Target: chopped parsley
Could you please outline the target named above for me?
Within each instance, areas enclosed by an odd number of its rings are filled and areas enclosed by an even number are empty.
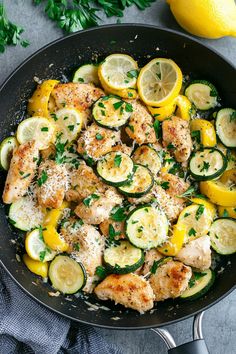
[[[95,272],[95,273],[100,279],[104,279],[108,274],[106,268],[102,266],[97,266]]]
[[[204,161],[203,160],[203,165],[201,169],[200,168],[200,172],[206,171],[207,172],[210,166],[210,164],[208,162]]]
[[[138,76],[138,70],[131,70],[127,72],[127,77],[132,78],[137,78]]]
[[[236,121],[236,111],[235,111],[231,113],[230,118],[230,122],[232,122]]]
[[[190,289],[191,288],[196,284],[196,280],[197,281],[203,277],[203,276],[207,275],[207,273],[195,272],[193,272],[193,274],[190,280],[188,285]]]
[[[193,228],[191,228],[188,233],[189,236],[195,236],[196,234],[196,230]]]
[[[160,138],[161,126],[159,121],[157,120],[156,119],[153,125],[153,126],[155,133],[157,139],[158,139]]]
[[[115,221],[121,222],[125,220],[126,218],[126,208],[124,207],[114,207],[111,212],[111,219]]]
[[[170,143],[167,145],[167,149],[171,150],[169,149],[175,149],[175,146],[171,143]]]
[[[75,250],[78,251],[80,250],[80,244],[78,243],[76,243],[73,245]]]
[[[83,204],[88,207],[90,206],[92,201],[94,200],[98,200],[100,197],[100,196],[96,194],[92,194],[90,195],[86,198],[83,200]]]
[[[118,109],[123,105],[124,101],[119,101],[115,103],[114,102],[113,106],[116,111]]]
[[[68,127],[69,131],[73,131],[75,126],[73,125],[68,125]]]
[[[41,262],[43,262],[45,258],[46,254],[46,250],[44,250],[39,253],[39,258]]]
[[[44,169],[41,174],[41,176],[37,181],[39,187],[40,187],[47,181],[48,177],[47,173]]]
[[[227,210],[225,209],[224,208],[223,215],[221,216],[225,217],[229,217],[229,214]]]
[[[129,124],[128,126],[127,124],[127,128],[129,128],[133,133],[134,131],[134,126]]]
[[[99,101],[98,106],[105,109],[105,105],[101,102],[100,103]]]
[[[58,119],[57,115],[54,113],[50,113],[51,117],[55,120],[53,121],[57,121]]]
[[[203,213],[205,208],[204,205],[201,204],[201,206],[200,204],[196,212],[195,219],[198,221]]]
[[[97,140],[103,140],[103,136],[101,134],[97,133],[95,137],[96,137]]]
[[[193,195],[195,192],[195,188],[192,186],[190,186],[185,192],[180,195],[176,196],[180,198],[186,197],[193,196]]]
[[[125,111],[128,112],[133,112],[133,108],[132,104],[128,103],[125,103]]]
[[[120,167],[120,165],[122,161],[122,156],[117,154],[114,159],[114,166],[116,167]]]
[[[42,127],[41,130],[43,132],[48,132],[48,127]]]
[[[191,132],[191,137],[195,139],[197,143],[201,144],[200,143],[200,131],[198,130],[194,131]]]
[[[170,185],[169,187],[169,183],[167,180],[166,182],[162,182],[161,181],[160,186],[165,190],[169,189]]]

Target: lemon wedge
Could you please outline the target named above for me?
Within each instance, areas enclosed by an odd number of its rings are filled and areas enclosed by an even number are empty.
[[[101,82],[103,82],[111,89],[120,90],[127,89],[131,87],[134,88],[136,84],[138,72],[138,67],[137,63],[133,58],[128,55],[124,54],[113,54],[106,57],[104,61],[99,65],[98,70],[98,76]]]
[[[37,147],[41,150],[48,148],[51,142],[53,141],[54,137],[54,127],[53,125],[48,119],[44,117],[35,116],[26,119],[21,122],[18,126],[16,134],[16,137],[19,143],[21,144],[25,143],[29,141],[35,140],[36,142]]]
[[[27,253],[29,257],[35,260],[43,262],[50,261],[55,257],[56,253],[56,252],[47,247],[43,240],[42,233],[39,229],[35,229],[26,235],[25,244],[25,248]]]
[[[176,98],[180,91],[182,84],[182,73],[179,67],[173,60],[164,58],[157,58],[152,60],[142,68],[139,74],[137,83],[138,89],[139,94],[141,98],[146,105],[155,107],[164,106],[170,104]]]

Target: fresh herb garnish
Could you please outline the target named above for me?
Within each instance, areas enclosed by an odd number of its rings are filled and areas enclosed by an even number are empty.
[[[155,131],[156,138],[158,139],[160,138],[161,126],[159,121],[157,120],[155,120],[153,126],[153,127]]]
[[[125,103],[125,111],[128,112],[133,112],[133,108],[132,104],[128,103]]]
[[[131,71],[127,72],[127,77],[132,78],[137,78],[138,76],[138,70],[129,70]]]
[[[235,111],[231,113],[230,118],[230,122],[236,121],[236,111]]]
[[[221,216],[225,217],[229,217],[229,214],[227,210],[225,209],[224,208],[223,215]]]
[[[56,148],[55,161],[58,164],[62,164],[65,160],[64,154],[65,148],[66,143],[62,143],[61,140],[61,138],[62,134],[58,134],[56,138],[56,142],[55,147]]]
[[[97,140],[103,140],[103,136],[101,134],[97,133],[95,137],[96,137]]]
[[[134,131],[134,126],[129,124],[128,126],[127,124],[127,128],[129,128],[133,133]]]
[[[195,236],[196,234],[196,230],[193,228],[191,228],[188,233],[189,236]]]
[[[46,254],[46,250],[44,250],[39,253],[39,258],[41,262],[43,262],[45,258]]]
[[[194,195],[193,194],[195,193],[195,188],[192,186],[190,186],[185,192],[180,195],[176,196],[180,198],[186,197],[190,197]]]
[[[200,143],[200,131],[198,130],[194,131],[191,132],[191,137],[195,139],[197,143],[201,144]]]
[[[166,182],[162,182],[161,181],[160,186],[165,190],[169,189],[169,182],[167,181]]]
[[[197,210],[195,215],[195,219],[198,221],[203,213],[205,208],[204,205],[201,204],[201,206],[200,204]]]
[[[96,194],[92,194],[88,196],[88,197],[83,200],[83,204],[88,207],[89,207],[92,201],[94,200],[98,200],[100,197],[100,196]]]
[[[21,35],[24,31],[24,29],[16,24],[10,22],[8,18],[7,17],[5,9],[3,4],[1,2],[0,4],[0,53],[2,53],[5,51],[6,47],[7,46],[11,45],[15,46],[19,44],[23,47],[27,47],[30,43],[26,40],[22,40]]]
[[[75,250],[78,251],[80,250],[80,244],[78,243],[76,243],[73,245]]]
[[[48,132],[48,127],[42,127],[41,130],[43,132]]]
[[[116,167],[120,167],[120,165],[122,161],[122,156],[117,154],[114,159],[114,166]]]
[[[198,280],[204,276],[208,274],[207,273],[195,272],[194,271],[190,280],[189,281],[189,285],[188,283],[189,288],[191,288],[195,285],[197,280]]]
[[[206,171],[207,172],[210,166],[210,164],[208,162],[204,161],[203,160],[203,164],[201,170],[200,168],[200,172]]]
[[[115,221],[121,222],[125,220],[126,218],[126,213],[125,213],[128,207],[114,207],[111,212],[111,219]]]
[[[37,181],[39,187],[40,187],[47,181],[48,177],[47,173],[44,169],[41,174],[41,176]]]
[[[167,149],[171,150],[169,149],[175,149],[175,146],[171,143],[170,143],[167,145]]]
[[[123,105],[124,101],[117,101],[119,102],[115,102],[113,105],[114,109],[117,110],[118,109]]]
[[[108,274],[106,268],[102,266],[97,266],[95,272],[95,273],[100,279],[104,279]]]
[[[69,131],[73,131],[75,126],[73,125],[68,125],[68,127]]]

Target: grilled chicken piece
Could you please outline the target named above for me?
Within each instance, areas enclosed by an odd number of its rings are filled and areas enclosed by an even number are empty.
[[[111,187],[102,195],[95,195],[98,197],[92,198],[88,206],[82,202],[77,206],[75,210],[75,214],[85,221],[86,223],[95,225],[100,223],[109,218],[110,213],[113,207],[122,203],[122,197]]]
[[[102,182],[96,175],[91,167],[87,166],[84,161],[81,161],[79,166],[77,170],[73,170],[70,175],[71,184],[69,189],[66,193],[66,197],[67,201],[72,201],[79,202],[90,195],[96,193],[100,194],[105,192],[109,187]]]
[[[184,197],[183,199],[176,196],[182,194],[187,189],[189,185],[177,176],[166,173],[160,175],[161,177],[157,179],[157,183],[155,183],[151,191],[142,197],[140,198],[127,198],[131,204],[138,204],[147,203],[151,202],[154,198],[166,214],[168,218],[171,222],[175,221],[185,206],[185,202]],[[169,186],[166,190],[162,188],[159,184],[162,182],[169,182]]]
[[[88,156],[97,159],[103,155],[107,153],[112,150],[112,148],[116,143],[120,142],[120,131],[115,131],[111,132],[111,130],[101,127],[100,127],[94,123],[88,127],[86,131],[83,131],[79,139],[78,138],[78,143],[77,152],[83,156]],[[99,135],[99,139],[97,138]]]
[[[55,161],[49,160],[45,160],[40,164],[39,169],[38,181],[41,181],[41,186],[38,187],[37,192],[37,196],[39,205],[46,208],[59,208],[62,204],[65,194],[67,188],[68,180],[66,168],[63,164],[56,164]]]
[[[85,224],[81,225],[80,221],[75,219],[70,219],[68,223],[65,223],[64,227],[62,228],[61,233],[65,240],[69,245],[69,251],[67,251],[71,253],[71,256],[84,265],[87,275],[87,280],[86,285],[83,289],[83,291],[91,293],[94,287],[94,281],[98,280],[98,278],[95,274],[96,268],[102,265],[102,257],[105,246],[105,240],[103,236],[98,232],[94,226]],[[76,249],[79,248],[79,251]]]
[[[105,237],[108,237],[109,235],[109,229],[110,225],[113,227],[116,233],[120,233],[114,238],[117,239],[123,239],[126,237],[124,228],[125,224],[124,221],[120,222],[121,221],[115,221],[110,218],[109,218],[105,220],[99,225],[100,230]]]
[[[74,107],[82,111],[84,111],[91,107],[93,103],[99,99],[104,93],[100,88],[96,88],[93,84],[74,83],[61,83],[55,86],[51,94],[55,101],[55,103],[58,109],[65,107],[65,105],[70,107]]]
[[[144,265],[142,269],[142,274],[145,275],[150,272],[151,269],[153,265],[154,261],[159,261],[164,256],[160,253],[159,253],[157,249],[154,248],[149,250],[145,252],[145,258]]]
[[[35,175],[36,170],[37,166],[37,161],[39,157],[39,151],[36,146],[35,141],[30,141],[20,145],[17,149],[14,150],[6,180],[3,195],[3,202],[6,204],[10,204],[16,201],[26,194],[28,188]]]
[[[129,120],[129,124],[127,126],[125,130],[129,137],[134,140],[139,144],[150,143],[155,143],[157,140],[155,132],[153,125],[154,122],[152,117],[145,107],[140,101],[133,101],[135,100],[129,101],[132,105],[133,111]]]
[[[153,291],[149,283],[144,278],[132,273],[122,275],[118,275],[112,274],[107,277],[96,287],[94,291],[98,298],[102,300],[112,300],[127,307],[138,311],[142,313],[149,310],[153,307],[153,300],[154,298]]]
[[[191,266],[200,270],[205,270],[210,268],[211,264],[211,254],[210,241],[210,237],[206,235],[191,241],[182,248],[175,258],[176,258],[187,265]]]
[[[155,274],[152,274],[149,280],[151,286],[154,292],[155,297],[155,301],[162,301],[169,298],[174,298],[178,297],[185,291],[188,286],[188,283],[192,275],[192,269],[181,262],[177,261],[172,261],[171,261],[159,266]]]
[[[183,162],[187,161],[190,155],[192,148],[192,143],[189,124],[188,122],[176,116],[174,116],[171,118],[163,121],[162,125],[163,139],[163,146],[166,147],[170,144],[174,146],[169,149],[173,153],[175,157],[178,162]]]

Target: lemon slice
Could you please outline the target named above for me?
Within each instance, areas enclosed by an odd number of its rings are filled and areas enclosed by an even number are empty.
[[[30,141],[35,140],[38,148],[41,150],[48,148],[50,144],[54,138],[54,127],[52,123],[46,118],[38,116],[33,116],[35,117],[28,118],[22,121],[18,126],[16,134],[17,139],[20,144],[26,143],[26,142]]]
[[[25,241],[25,248],[27,253],[30,258],[35,260],[38,261],[45,262],[50,261],[55,257],[56,253],[56,252],[47,247],[43,240],[42,234],[39,229],[36,229],[31,232],[27,234]]]
[[[100,81],[104,81],[106,85],[112,89],[120,90],[125,89],[136,86],[137,77],[138,71],[138,67],[137,63],[133,58],[128,55],[124,54],[112,54],[105,58],[105,59],[100,65],[98,69],[98,74]]]
[[[57,133],[61,134],[61,142],[65,143],[66,142],[70,142],[76,139],[77,135],[81,131],[83,122],[83,115],[81,112],[74,108],[63,108],[55,112],[55,128],[57,132]]]
[[[48,263],[46,262],[42,262],[31,259],[28,255],[29,254],[24,254],[23,256],[23,260],[26,266],[31,272],[40,276],[44,278],[46,278],[48,274]]]
[[[175,101],[167,105],[160,107],[155,107],[147,106],[147,107],[149,111],[153,116],[155,118],[160,121],[162,121],[170,117],[174,114],[176,108],[176,104]]]
[[[150,106],[158,107],[159,106],[164,106],[169,104],[176,98],[180,91],[182,84],[182,73],[180,69],[176,63],[170,59],[161,58],[157,58],[152,60],[146,65],[142,68],[139,74],[137,85],[139,94],[144,103]]]
[[[132,88],[130,87],[126,89],[122,89],[118,90],[117,89],[113,89],[106,84],[102,77],[100,77],[100,80],[102,87],[107,94],[112,94],[118,96],[122,97],[120,98],[136,99],[137,97],[137,92],[135,88]]]

